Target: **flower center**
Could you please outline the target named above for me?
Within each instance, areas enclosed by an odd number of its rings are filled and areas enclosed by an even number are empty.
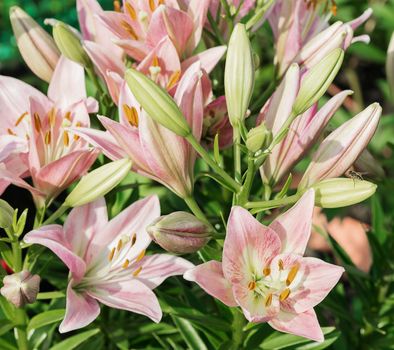
[[[283,260],[279,259],[278,262],[278,273],[272,274],[272,270],[270,266],[267,266],[263,268],[261,277],[256,277],[249,281],[247,286],[249,290],[254,293],[256,297],[262,298],[265,307],[270,307],[274,298],[279,300],[281,302],[285,301],[298,286],[296,285],[292,286],[292,284],[299,272],[299,264],[295,264],[289,268],[285,268]]]

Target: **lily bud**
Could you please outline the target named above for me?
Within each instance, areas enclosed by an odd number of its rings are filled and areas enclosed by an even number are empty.
[[[315,204],[320,207],[325,208],[335,208],[349,206],[363,201],[371,196],[376,192],[377,185],[367,181],[357,179],[343,178],[333,178],[331,179],[327,179],[317,183],[312,186],[315,190]]]
[[[305,77],[302,81],[299,92],[293,106],[293,111],[294,115],[299,115],[307,110],[322,97],[336,76],[342,64],[344,56],[344,50],[337,48],[331,52],[312,68],[307,72]]]
[[[36,275],[32,275],[29,271],[25,270],[20,272],[5,276],[3,280],[3,286],[0,291],[3,296],[14,305],[19,308],[25,306],[23,305],[34,303],[39,292],[40,276]]]
[[[175,212],[168,215],[162,216],[155,220],[147,229],[147,231],[153,240],[164,249],[169,252],[177,254],[183,254],[196,252],[208,242],[213,233],[209,226],[191,214],[186,212]]]
[[[231,124],[235,127],[242,121],[245,119],[250,100],[252,95],[254,84],[254,59],[245,25],[238,23],[235,27],[231,35],[227,52],[226,61],[224,82],[227,105],[228,112]]]
[[[59,58],[60,54],[53,39],[36,21],[20,8],[14,5],[10,10],[10,20],[19,50],[25,62],[32,72],[45,81],[49,83]]]
[[[268,145],[272,140],[272,132],[268,130],[264,122],[258,126],[254,128],[250,129],[247,135],[246,144],[248,150],[254,153],[263,148],[263,146]]]
[[[394,96],[394,33],[393,31],[389,45],[387,53],[386,64],[386,73],[388,84],[393,98]]]
[[[128,69],[125,74],[125,79],[131,91],[141,106],[153,120],[180,136],[185,137],[191,134],[191,129],[181,111],[175,102],[165,90],[160,87],[154,82],[143,74],[133,69]]]
[[[132,163],[130,159],[121,159],[104,165],[90,172],[81,178],[79,182],[65,200],[64,206],[69,207],[77,207],[91,202],[98,198],[103,196],[109,192],[123,180],[130,171]]]
[[[13,221],[14,209],[5,201],[1,199],[0,200],[0,228],[8,228],[12,226]]]
[[[72,28],[65,24],[57,20],[53,27],[53,36],[58,48],[64,56],[73,61],[80,64],[85,67],[88,67],[92,65],[91,61],[81,44],[81,40],[78,36],[77,33],[73,32]]]

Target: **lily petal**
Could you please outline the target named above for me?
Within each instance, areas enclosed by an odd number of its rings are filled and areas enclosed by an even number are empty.
[[[303,255],[305,251],[311,232],[312,220],[314,204],[314,190],[312,189],[307,191],[295,205],[273,221],[269,227],[273,229],[277,233],[281,240],[282,244],[282,253],[289,253]]]
[[[226,305],[232,307],[239,305],[234,298],[232,291],[231,284],[225,278],[223,274],[222,263],[215,261],[209,261],[209,262],[199,265],[189,270],[184,273],[184,278],[189,281],[192,281],[196,283],[206,292],[210,295],[218,299]]]
[[[112,282],[107,284],[97,285],[94,291],[86,292],[91,296],[107,306],[115,308],[129,311],[147,316],[157,323],[161,320],[162,312],[157,298],[150,288],[141,282],[135,279],[130,279],[132,280],[117,282]]]
[[[47,225],[36,230],[30,231],[24,238],[25,243],[33,243],[42,245],[53,251],[64,263],[70,270],[73,276],[74,280],[78,281],[82,278],[86,270],[86,263],[74,252],[70,242],[66,238],[63,229],[60,225]]]
[[[310,339],[315,341],[320,342],[324,341],[324,336],[321,329],[317,318],[315,313],[313,309],[312,309],[300,314],[295,314],[284,312],[280,312],[278,316],[274,319],[268,322],[270,326],[279,331],[296,335]]]
[[[70,281],[67,289],[66,312],[65,316],[62,322],[59,327],[59,332],[63,333],[82,328],[86,326],[95,320],[98,316],[100,312],[100,308],[98,303],[96,300],[85,293],[77,293],[72,289],[72,285],[73,281]]]

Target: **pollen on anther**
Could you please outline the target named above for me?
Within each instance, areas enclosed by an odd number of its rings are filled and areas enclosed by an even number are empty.
[[[154,0],[149,0],[149,6],[151,11],[153,12],[155,9],[155,4]]]
[[[64,146],[67,146],[65,147],[69,146],[69,136],[67,131],[64,131],[63,136],[63,142]]]
[[[284,268],[284,264],[282,259],[279,259],[278,264],[279,270],[283,270]]]
[[[48,145],[51,143],[51,131],[47,131],[45,135],[45,144]]]
[[[271,272],[271,271],[270,267],[265,267],[263,270],[263,275],[265,276],[269,276]]]
[[[119,251],[120,251],[123,245],[123,242],[121,238],[118,242],[116,250]]]
[[[129,266],[129,262],[130,262],[127,258],[122,265],[122,268],[127,268]]]
[[[297,264],[293,266],[289,272],[286,281],[286,285],[289,286],[292,282],[296,276],[298,272],[299,268],[299,265]]]
[[[136,259],[136,262],[138,262],[145,256],[145,252],[147,251],[143,250],[139,253],[139,254]]]
[[[123,19],[120,23],[121,27],[133,38],[131,39],[138,40],[138,37],[131,25],[124,20]]]
[[[53,108],[52,107],[48,114],[49,122],[50,122],[50,126],[53,127],[55,125],[56,117],[56,110]]]
[[[170,90],[178,81],[180,77],[181,72],[179,71],[175,71],[170,77],[170,78],[167,85],[167,90]]]
[[[280,301],[284,301],[285,300],[289,297],[290,293],[290,289],[288,288],[285,289],[281,292],[279,297]]]
[[[123,104],[123,110],[125,115],[127,119],[131,126],[138,127],[139,120],[138,113],[135,107],[131,107],[126,104]]]
[[[248,284],[248,289],[250,290],[254,290],[256,287],[256,282],[254,281],[250,281]]]
[[[114,1],[113,2],[114,11],[116,12],[121,12],[121,8],[120,1],[116,0]]]
[[[269,293],[266,297],[265,302],[265,306],[268,307],[272,304],[272,297],[273,299],[272,293]]]
[[[11,130],[13,129],[8,128],[7,131],[9,135],[16,136],[16,133]]]
[[[159,67],[159,61],[157,56],[155,54],[152,60],[152,66],[155,67]]]
[[[141,271],[142,270],[142,266],[140,266],[140,267],[136,269],[133,273],[134,278],[135,277],[138,276],[138,275]]]
[[[35,128],[37,132],[40,132],[41,130],[41,121],[38,113],[36,111],[33,115]]]
[[[128,2],[126,2],[125,5],[126,10],[132,20],[136,20],[137,16],[136,17],[136,12],[133,6]]]
[[[135,232],[132,236],[131,241],[131,246],[135,246],[134,245],[136,241],[137,237],[136,233]]]
[[[113,258],[115,253],[115,248],[112,248],[109,254],[108,259],[110,261],[112,261]]]
[[[15,123],[15,126],[18,126],[21,122],[28,114],[28,112],[24,112],[17,120]]]

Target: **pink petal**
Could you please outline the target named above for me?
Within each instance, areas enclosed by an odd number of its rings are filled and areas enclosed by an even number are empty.
[[[57,160],[50,163],[42,168],[33,175],[34,181],[38,187],[50,197],[54,197],[56,196],[71,184],[77,180],[87,172],[97,158],[98,154],[98,150],[87,150],[85,151],[75,151]]]
[[[270,326],[279,331],[296,335],[310,339],[319,342],[324,342],[324,336],[322,332],[317,318],[313,308],[303,313],[295,314],[284,312],[280,312],[276,319],[269,321]]]
[[[63,56],[62,55],[57,64],[49,85],[48,92],[48,97],[59,106],[63,109],[69,108],[67,107],[86,98],[84,68],[80,65],[70,60]]]
[[[226,46],[217,46],[219,47],[214,47],[206,50],[191,57],[183,61],[181,66],[183,71],[184,71],[195,62],[200,61],[201,69],[205,70],[208,74],[212,71],[223,56],[226,51]]]
[[[95,320],[98,316],[100,312],[100,308],[98,302],[92,297],[85,293],[78,293],[72,289],[72,285],[73,281],[70,281],[67,289],[66,312],[65,316],[62,322],[59,327],[59,332],[63,333],[82,328],[86,326]]]
[[[314,204],[314,190],[311,189],[307,191],[295,205],[273,221],[269,227],[275,231],[281,239],[282,245],[282,252],[303,255],[305,251],[311,233],[312,219]]]
[[[188,8],[188,13],[193,20],[194,28],[192,36],[189,40],[188,46],[188,50],[190,53],[196,48],[200,41],[202,32],[204,25],[207,20],[207,14],[210,3],[211,0],[190,0]]]
[[[231,211],[230,216],[228,220],[227,233],[224,244],[223,253],[223,270],[225,278],[233,284],[240,283],[248,283],[251,274],[262,271],[270,262],[275,255],[279,254],[281,247],[281,243],[278,235],[272,229],[261,224],[246,210],[238,206],[234,206]]]
[[[199,265],[189,270],[184,273],[184,277],[186,280],[195,282],[206,292],[210,295],[218,299],[223,302],[226,306],[234,307],[238,305],[234,297],[232,292],[231,285],[224,277],[221,263],[216,261],[209,261],[209,262]]]
[[[85,140],[90,144],[101,151],[109,158],[113,160],[124,158],[127,156],[124,150],[118,146],[118,144],[111,134],[107,130],[107,132],[90,128],[77,127],[79,128],[70,128],[71,131]]]
[[[22,114],[29,111],[29,98],[33,97],[38,101],[43,104],[47,103],[48,100],[46,96],[33,87],[15,78],[0,75],[0,118],[2,122],[0,128],[0,133],[6,134],[8,128],[12,129],[15,128],[15,123]]]
[[[152,289],[157,287],[159,285],[166,279],[171,276],[183,275],[186,271],[194,267],[192,263],[182,258],[171,255],[165,254],[156,254],[144,257],[140,262],[140,266],[143,266],[141,271],[136,278]]]
[[[148,55],[151,50],[150,46],[147,45],[146,42],[142,42],[129,39],[117,39],[113,41],[115,42],[114,43],[123,49],[129,56],[133,58],[137,61],[141,61]]]
[[[71,245],[73,251],[79,256],[83,258],[87,265],[88,265],[91,260],[93,254],[97,251],[97,247],[91,244],[94,237],[108,222],[108,218],[106,204],[104,198],[100,198],[92,202],[72,209],[67,218],[64,225],[64,233],[66,241]]]
[[[149,27],[147,37],[147,43],[153,47],[164,37],[168,35],[174,44],[179,55],[183,53],[186,47],[187,43],[193,32],[193,22],[189,15],[182,11],[166,6],[159,6],[155,11],[152,16]]]
[[[369,19],[373,12],[374,11],[370,8],[366,9],[362,15],[347,23],[347,25],[351,26],[352,29],[355,30],[361,25]]]
[[[76,0],[78,19],[83,38],[86,40],[94,40],[96,33],[96,28],[97,24],[93,15],[102,13],[102,8],[96,0]]]
[[[110,307],[125,310],[144,315],[150,318],[156,323],[160,321],[162,316],[162,312],[157,298],[150,288],[141,282],[135,279],[134,280],[130,274],[130,280],[98,285],[92,290],[88,291],[88,295],[96,299],[102,303]]]
[[[148,172],[150,171],[149,167],[146,161],[146,155],[143,151],[141,146],[139,133],[138,133],[137,129],[127,126],[127,127],[106,117],[99,116],[98,118],[105,128],[109,131],[112,136],[116,141],[117,145],[122,149],[133,162],[133,168],[142,170]]]
[[[74,252],[70,242],[66,239],[64,231],[60,225],[47,225],[26,234],[24,238],[24,242],[31,244],[33,243],[42,245],[53,251],[64,263],[70,270],[75,280],[78,281],[84,276],[86,269],[86,263]]]

